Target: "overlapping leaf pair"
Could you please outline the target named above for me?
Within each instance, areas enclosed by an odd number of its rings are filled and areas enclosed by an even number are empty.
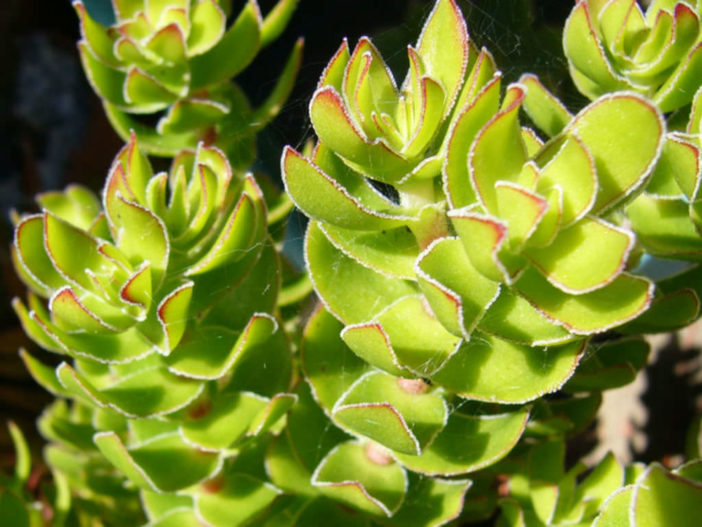
[[[634,90],[649,97],[666,113],[689,104],[701,83],[702,65],[702,38],[700,23],[700,3],[695,1],[653,0],[644,14],[636,0],[579,0],[568,18],[563,33],[565,53],[568,59],[572,78],[580,91],[593,100],[605,93],[624,90]]]
[[[12,252],[20,275],[32,290],[27,308],[19,299],[13,303],[27,334],[44,348],[75,359],[60,364],[55,372],[26,353],[22,355],[36,380],[55,395],[77,401],[72,410],[56,405],[44,416],[42,430],[59,445],[50,452],[50,461],[77,479],[90,476],[98,451],[148,498],[150,492],[170,493],[190,488],[187,496],[145,507],[153,522],[172,509],[189,502],[188,517],[205,517],[210,525],[231,525],[220,509],[236,505],[242,517],[255,516],[275,498],[279,491],[267,485],[261,459],[259,475],[239,466],[236,458],[226,461],[245,444],[254,449],[265,447],[267,433],[295,400],[295,395],[283,393],[290,384],[291,366],[287,342],[274,316],[279,280],[279,261],[266,232],[266,203],[254,178],[233,173],[222,151],[201,145],[196,151],[180,153],[169,173],[154,174],[134,137],[115,159],[104,188],[102,206],[90,192],[78,187],[38,197],[44,212],[19,218]]]
[[[176,0],[164,2],[137,0],[118,0],[114,2],[116,21],[111,27],[104,27],[93,19],[81,1],[74,4],[80,18],[82,39],[79,45],[83,65],[91,85],[103,100],[111,122],[125,139],[135,129],[144,149],[159,155],[175,155],[180,149],[193,148],[200,141],[217,144],[245,169],[252,160],[255,133],[266,125],[279,111],[290,92],[300,63],[302,40],[297,43],[271,95],[259,108],[252,110],[244,93],[230,80],[250,64],[260,49],[269,44],[279,36],[296,6],[297,0],[281,0],[266,17],[262,17],[256,0],[249,0],[231,25],[226,27],[232,2],[217,0]],[[154,129],[135,119],[133,114],[151,114],[165,112]]]

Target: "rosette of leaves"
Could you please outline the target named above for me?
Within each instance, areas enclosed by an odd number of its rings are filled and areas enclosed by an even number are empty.
[[[194,148],[200,140],[222,147],[236,164],[248,167],[255,151],[255,132],[265,126],[280,110],[292,87],[301,59],[302,41],[298,41],[269,98],[253,110],[242,90],[230,80],[251,63],[261,48],[269,44],[281,34],[294,9],[298,0],[280,0],[264,19],[255,0],[250,0],[227,28],[232,2],[223,0],[179,0],[152,2],[141,0],[117,0],[113,2],[116,22],[107,28],[93,19],[81,1],[74,3],[80,19],[82,39],[78,45],[86,75],[96,93],[103,99],[106,113],[115,128],[125,140],[134,129],[144,149],[153,154],[171,156],[181,149]],[[154,128],[135,117],[143,114],[160,116]]]
[[[85,445],[92,444],[131,484],[142,491],[145,510],[153,525],[205,521],[212,525],[232,525],[246,522],[269,506],[279,492],[265,481],[262,462],[256,465],[256,452],[268,441],[268,433],[296,398],[284,392],[290,383],[291,365],[287,341],[274,316],[279,276],[279,259],[266,232],[266,204],[254,177],[233,174],[223,152],[203,145],[177,156],[169,173],[154,173],[134,137],[113,162],[100,203],[90,192],[78,187],[38,196],[43,212],[19,218],[12,250],[17,270],[31,290],[27,305],[18,300],[13,303],[26,332],[41,347],[73,359],[52,369],[24,352],[23,357],[36,380],[59,397],[72,399],[93,412],[82,421],[60,420],[60,411],[52,411],[46,421],[47,436],[61,443],[61,426],[78,428]],[[229,508],[238,510],[236,520],[224,511]],[[171,497],[158,500],[154,493],[164,493]]]
[[[700,85],[702,70],[702,45],[700,30],[700,1],[653,0],[644,13],[636,0],[578,0],[564,26],[563,43],[572,78],[579,90],[592,100],[605,93],[623,90],[633,90],[650,98],[666,113],[689,104]]]
[[[315,106],[320,93],[333,94],[335,90],[322,87],[311,107],[312,120],[321,138],[310,159],[289,148],[283,153],[282,168],[287,188],[295,204],[312,218],[306,237],[306,256],[311,279],[326,308],[344,324],[342,339],[359,357],[391,376],[425,380],[463,398],[507,404],[525,403],[558,389],[574,372],[590,335],[603,332],[638,316],[648,308],[654,288],[648,280],[625,273],[635,236],[617,221],[618,211],[646,182],[660,151],[665,125],[657,108],[643,97],[630,92],[604,97],[573,116],[531,75],[500,94],[501,80],[485,51],[475,61],[459,93],[464,105],[447,130],[441,176],[417,172],[396,172],[391,180],[375,161],[361,167],[363,154],[369,161],[382,141],[355,144],[359,154],[352,159],[339,143],[356,141],[341,125],[324,129],[326,116],[340,115],[332,104],[324,112]],[[450,2],[438,2],[420,40],[453,34],[449,30],[432,31],[441,13],[451,13],[454,27],[462,27]],[[521,127],[518,114],[522,105],[549,139],[545,144],[533,131]],[[322,85],[334,74],[338,54],[323,76]],[[436,47],[455,49],[459,42]]]

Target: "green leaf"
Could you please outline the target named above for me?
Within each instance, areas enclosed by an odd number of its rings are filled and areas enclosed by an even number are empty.
[[[119,196],[114,202],[114,207],[109,213],[109,219],[118,231],[116,240],[117,246],[135,267],[148,260],[152,270],[152,281],[155,290],[159,286],[168,264],[170,250],[166,227],[161,219],[142,205]]]
[[[435,478],[428,478],[410,473],[409,489],[401,508],[393,517],[393,524],[403,527],[413,527],[417,525],[422,525],[428,527],[437,527],[443,525],[457,518],[463,509],[465,502],[466,494],[472,483],[468,480],[455,480]]]
[[[404,225],[411,218],[392,210],[389,202],[383,210],[375,210],[368,207],[339,182],[328,175],[306,158],[289,147],[285,147],[282,160],[282,171],[287,190],[297,207],[313,218],[318,219],[346,229],[361,230],[374,230],[387,229]]]
[[[579,137],[594,159],[599,183],[599,191],[592,212],[599,214],[625,199],[642,186],[659,156],[663,143],[665,125],[659,110],[647,100],[633,93],[620,93],[606,96],[594,102],[579,113],[573,120],[568,128],[568,132],[574,132]]]
[[[448,136],[446,159],[443,168],[444,188],[452,208],[458,208],[474,204],[477,198],[470,182],[467,159],[469,151],[475,137],[485,124],[492,118],[499,108],[501,75],[497,74],[482,89],[457,118]]]
[[[52,213],[56,216],[83,230],[88,230],[91,226],[100,212],[100,202],[89,188],[76,184],[72,184],[67,186],[64,191],[52,191],[42,193],[36,196],[37,203],[44,209]]]
[[[308,321],[304,331],[301,346],[301,363],[305,376],[311,387],[315,398],[325,410],[330,411],[340,397],[363,375],[370,369],[369,365],[354,354],[342,340],[340,336],[343,325],[324,309],[320,307],[312,315]]]
[[[575,338],[567,330],[542,314],[524,298],[504,286],[500,290],[499,295],[489,307],[479,323],[478,328],[484,332],[502,339],[530,346],[563,344]]]
[[[638,527],[652,527],[663,524],[672,520],[676,525],[682,527],[693,526],[698,523],[699,517],[693,511],[699,511],[699,505],[702,499],[702,484],[684,479],[667,472],[663,467],[657,464],[652,464],[637,482],[632,493],[630,518]]]
[[[694,199],[695,191],[700,174],[701,167],[699,162],[700,150],[698,146],[684,138],[672,134],[668,134],[650,182],[646,188],[646,192],[653,195],[679,198],[685,196],[689,199]]]
[[[526,87],[526,95],[523,104],[523,108],[527,114],[540,130],[544,132],[550,137],[558,135],[567,125],[571,121],[572,116],[562,103],[551,93],[550,93],[534,74],[525,74],[519,79],[519,83]]]
[[[58,380],[54,369],[46,365],[31,355],[22,347],[19,352],[21,358],[30,374],[39,385],[55,396],[61,396],[66,394],[65,390]]]
[[[509,274],[498,257],[500,251],[507,237],[507,227],[496,218],[475,212],[474,209],[466,207],[461,209],[455,209],[448,212],[452,224],[464,246],[465,251],[473,266],[485,277],[495,282],[501,282],[509,278]]]
[[[472,472],[493,464],[506,455],[514,446],[523,433],[529,413],[528,409],[523,408],[515,412],[484,416],[472,416],[454,412],[450,417],[446,426],[420,457],[396,453],[395,456],[404,466],[413,471],[429,475],[454,475]]]
[[[579,295],[597,290],[611,283],[623,271],[634,242],[633,236],[630,232],[595,218],[587,217],[568,228],[561,230],[549,247],[543,248],[528,248],[525,253],[535,267],[555,286],[567,293]]]
[[[654,102],[660,107],[661,111],[668,112],[684,105],[691,101],[700,85],[699,80],[702,70],[702,44],[698,43],[690,52],[687,56],[684,62],[680,63],[675,71],[657,92],[654,98]]]
[[[255,1],[249,0],[234,22],[217,44],[206,52],[191,58],[190,62],[191,72],[191,90],[201,88],[233,77],[245,68],[253,59],[260,48],[261,40],[261,26],[260,13]]]
[[[404,279],[415,279],[414,264],[419,252],[417,241],[411,231],[405,227],[401,227],[376,231],[359,231],[347,229],[330,224],[319,224],[321,228],[329,241],[348,256],[364,266],[388,276]]]
[[[579,220],[590,211],[594,204],[598,190],[598,181],[594,160],[584,144],[575,136],[568,136],[562,141],[557,141],[544,148],[537,156],[537,160],[544,157],[553,155],[541,171],[537,184],[537,190],[546,196],[551,188],[559,186],[562,190],[562,209],[561,226],[566,227]],[[555,147],[559,148],[556,153],[551,152]]]
[[[277,39],[284,30],[288,23],[297,5],[298,0],[279,0],[267,15],[263,19],[261,30],[261,46],[264,47],[268,45],[273,41]]]
[[[634,490],[634,486],[626,486],[612,494],[604,503],[602,510],[593,523],[593,527],[630,527],[630,504]]]
[[[407,475],[401,466],[391,460],[384,464],[375,463],[368,454],[368,449],[356,442],[346,442],[333,449],[322,461],[313,474],[312,483],[327,495],[370,514],[391,517],[399,508],[406,492],[407,484]]]
[[[188,99],[181,99],[169,108],[168,113],[159,122],[157,126],[158,133],[165,135],[185,133],[191,132],[196,129],[216,124],[226,116],[231,109],[227,106],[217,101],[206,99],[199,99],[192,98]]]
[[[88,80],[91,85],[97,94],[108,102],[122,108],[128,108],[130,105],[125,98],[123,88],[127,77],[124,72],[112,68],[101,62],[93,53],[85,41],[78,42],[78,47],[82,64]],[[151,108],[136,108],[140,110],[151,111]]]
[[[500,219],[507,225],[507,233],[506,246],[513,250],[519,250],[525,242],[535,231],[539,223],[546,214],[548,207],[548,202],[539,195],[520,185],[505,181],[498,181],[495,185],[495,194],[497,201],[497,209]]]
[[[628,334],[665,333],[685,328],[697,319],[700,313],[700,299],[698,295],[693,289],[686,288],[655,297],[649,309],[639,317],[623,326],[619,331]]]
[[[171,374],[163,368],[149,368],[136,371],[133,375],[125,377],[99,391],[83,374],[79,373],[66,363],[62,363],[57,369],[57,376],[64,388],[74,396],[90,405],[109,407],[130,417],[145,417],[169,414],[185,406],[195,399],[202,391],[205,386],[189,379],[184,379]]]
[[[41,214],[24,217],[15,228],[13,245],[15,252],[18,270],[30,278],[35,290],[43,296],[48,297],[56,290],[65,285],[65,280],[57,271],[44,245],[44,220]]]
[[[623,485],[624,481],[624,471],[621,465],[617,461],[612,453],[608,453],[602,461],[600,461],[593,471],[584,479],[577,489],[575,497],[576,502],[580,501],[586,503],[586,508],[585,517],[589,517],[597,513],[603,503],[609,496]]]
[[[381,372],[369,372],[353,384],[334,405],[332,418],[343,427],[369,438],[392,450],[409,454],[420,455],[423,448],[430,443],[443,427],[448,417],[448,409],[442,397],[435,392],[411,393],[403,389],[398,378]]]
[[[255,347],[266,341],[277,329],[277,321],[271,316],[264,313],[255,313],[241,333],[235,338],[231,331],[218,327],[201,327],[171,353],[166,359],[170,371],[183,376],[199,379],[217,379],[230,372],[237,367]]]
[[[255,436],[263,433],[276,424],[298,400],[297,394],[283,393],[277,393],[256,416],[251,423],[247,432],[249,436],[253,435]]]
[[[196,495],[195,500],[198,516],[214,527],[228,527],[232,525],[243,525],[249,522],[270,506],[273,500],[282,492],[269,484],[247,474],[226,472],[217,479],[201,486],[201,491]]]
[[[586,335],[601,332],[633,319],[648,308],[652,299],[653,285],[646,279],[622,273],[609,284],[595,291],[579,295],[569,295],[550,285],[539,273],[532,269],[527,269],[515,284],[515,289],[546,316],[561,324],[573,333]]]
[[[204,402],[203,415],[191,413],[188,418],[184,420],[180,427],[180,432],[183,438],[188,444],[195,445],[202,450],[214,452],[232,447],[236,441],[246,435],[250,425],[259,412],[266,407],[266,399],[254,394],[237,392],[228,394],[220,394],[212,401]]]
[[[405,368],[419,377],[430,377],[445,364],[456,351],[461,341],[459,337],[449,333],[423,304],[421,296],[407,296],[398,300],[376,315],[372,321],[378,324],[382,332],[387,336],[386,341],[391,354],[397,358],[398,366]],[[364,329],[368,324],[362,323],[358,325],[347,326],[342,334],[345,341],[353,350],[363,358],[367,355],[363,348],[363,340],[353,335],[356,328]]]
[[[0,515],[7,524],[18,527],[30,527],[30,518],[27,506],[20,496],[3,487],[0,491]]]
[[[305,245],[306,258],[311,278],[327,309],[347,324],[351,324],[368,320],[389,304],[399,298],[416,293],[415,287],[409,282],[388,278],[362,266],[338,251],[326,238],[316,222],[311,222],[307,231]]]
[[[392,183],[401,179],[411,170],[411,165],[391,149],[384,140],[370,141],[354,122],[338,92],[333,87],[328,86],[320,88],[316,91],[310,104],[310,117],[320,141],[343,157],[356,164],[375,179]]]
[[[427,74],[438,79],[442,84],[446,92],[446,100],[449,101],[444,112],[449,111],[462,84],[468,62],[468,35],[465,22],[459,8],[454,0],[438,0],[424,25],[416,47],[425,65]]]
[[[120,470],[133,483],[139,487],[160,492],[173,492],[190,486],[212,476],[219,468],[219,457],[215,454],[195,449],[184,442],[177,433],[156,437],[135,447],[127,448],[114,432],[102,432],[95,435],[94,440],[97,446],[106,458]]]
[[[456,238],[440,238],[428,246],[417,261],[416,270],[419,284],[435,315],[444,326],[455,335],[468,337],[496,298],[499,292],[499,284],[486,278],[475,269],[466,255],[460,240]]]
[[[523,165],[526,161],[526,150],[522,139],[518,116],[519,109],[524,97],[524,89],[518,85],[510,85],[505,93],[503,104],[508,103],[490,122],[481,129],[471,146],[468,158],[469,170],[472,185],[483,207],[490,213],[494,213],[498,211],[494,185],[498,181],[515,181],[520,173]]]
[[[348,439],[348,435],[335,426],[330,426],[330,422],[328,417],[317,404],[313,398],[308,383],[302,383],[297,386],[296,392],[299,397],[299,402],[293,407],[288,415],[286,433],[289,439],[289,445],[295,457],[306,471],[311,474],[322,460],[335,446]]]
[[[158,79],[134,66],[127,74],[124,83],[124,97],[126,102],[139,108],[144,108],[143,113],[149,113],[161,110],[173,103],[178,99],[178,95],[165,86],[161,81],[163,79]]]
[[[650,253],[670,258],[699,261],[702,256],[702,238],[690,218],[689,205],[683,200],[664,199],[645,194],[638,197],[627,209],[627,213],[641,242]]]
[[[235,262],[243,258],[251,247],[256,231],[256,223],[265,221],[260,212],[253,197],[243,192],[213,245],[197,263],[188,269],[186,275],[191,276],[201,274],[223,265]]]
[[[474,333],[470,342],[464,343],[439,372],[432,377],[435,382],[464,397],[470,399],[507,404],[524,403],[559,389],[574,372],[585,348],[585,341],[581,340],[555,347],[534,347],[521,345],[478,333]]]
[[[189,57],[200,55],[206,52],[216,45],[224,33],[226,21],[226,15],[222,9],[215,0],[200,0],[191,7],[190,14],[190,30],[187,37],[187,52]]]
[[[628,87],[612,70],[593,25],[592,18],[587,2],[583,2],[576,5],[566,21],[563,33],[564,52],[571,66],[587,79],[591,90],[585,90],[588,97],[594,98],[606,92],[624,89]],[[584,87],[578,86],[582,92]]]

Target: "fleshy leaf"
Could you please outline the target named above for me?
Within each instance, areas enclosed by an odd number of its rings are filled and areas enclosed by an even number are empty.
[[[624,268],[634,241],[629,232],[597,219],[586,218],[571,227],[561,230],[549,247],[543,248],[531,248],[526,251],[527,257],[551,283],[563,291],[573,294],[582,294],[602,288],[613,281]]]
[[[594,102],[579,113],[567,129],[577,134],[594,159],[600,188],[592,212],[600,213],[612,207],[627,197],[644,183],[660,153],[662,147],[665,128],[663,119],[658,109],[644,98],[633,93],[620,93],[606,96]]]
[[[170,492],[182,489],[208,477],[219,468],[219,459],[217,455],[197,450],[183,442],[178,433],[157,437],[129,450],[114,432],[100,432],[94,438],[96,444],[105,457],[112,463],[136,485],[142,488],[163,492]]]
[[[355,442],[346,442],[331,451],[322,461],[313,474],[312,483],[324,493],[340,501],[371,514],[390,517],[398,510],[406,493],[407,477],[403,468],[391,460],[386,464],[377,464],[369,458],[366,448]]]
[[[434,242],[425,250],[417,261],[417,275],[420,286],[435,315],[447,329],[456,335],[468,337],[499,293],[499,284],[486,278],[475,269],[466,255],[460,240],[453,238],[443,238]],[[453,262],[447,266],[445,262]]]
[[[652,297],[653,284],[645,279],[622,273],[609,284],[595,291],[575,296],[564,293],[551,285],[533,269],[528,269],[515,284],[516,290],[546,316],[561,324],[575,334],[589,334],[601,332],[633,319],[649,307]]]
[[[305,245],[306,258],[312,281],[330,311],[346,323],[351,324],[368,320],[385,307],[398,298],[416,293],[415,287],[408,282],[388,278],[360,265],[336,249],[326,238],[316,222],[311,222],[307,231]],[[352,293],[344,288],[352,286]]]
[[[333,417],[338,423],[354,432],[365,436],[393,450],[405,453],[420,455],[423,447],[430,442],[445,424],[448,414],[448,410],[442,396],[432,392],[413,394],[403,389],[398,378],[381,372],[372,372],[364,376],[351,386],[337,402],[333,410]]]
[[[256,517],[271,504],[281,491],[271,485],[248,474],[225,471],[220,477],[203,485],[204,489],[195,497],[196,508],[198,512],[198,516],[214,527],[227,527],[231,525],[244,525]]]
[[[585,348],[585,341],[581,340],[555,347],[544,348],[527,346],[476,333],[470,342],[462,344],[457,352],[433,378],[435,382],[466,398],[506,404],[524,403],[559,389],[574,372]]]
[[[186,442],[203,450],[216,452],[220,450],[229,448],[239,439],[245,435],[252,421],[261,410],[266,407],[267,401],[263,398],[254,394],[238,393],[221,394],[211,402],[204,402],[203,415],[191,412],[190,417],[183,422],[180,429],[183,438]]]
[[[477,416],[466,415],[456,412],[451,415],[446,426],[421,456],[413,456],[402,454],[395,454],[399,461],[409,469],[422,474],[435,475],[454,475],[472,472],[494,463],[506,455],[514,446],[523,433],[529,413],[528,409],[524,408],[515,412],[495,415]]]
[[[247,325],[238,337],[234,338],[231,331],[217,327],[202,327],[187,340],[175,349],[166,359],[170,370],[180,375],[200,379],[218,379],[233,369],[245,358],[248,353],[271,336],[277,329],[277,323],[274,318],[267,314],[259,313],[253,315]]]
[[[234,22],[217,44],[206,52],[192,58],[190,63],[191,69],[191,89],[201,88],[232,77],[244,69],[253,59],[260,47],[260,15],[256,1],[249,0]]]

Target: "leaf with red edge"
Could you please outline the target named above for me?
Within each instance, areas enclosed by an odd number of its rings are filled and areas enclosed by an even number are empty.
[[[162,354],[169,355],[176,347],[180,341],[184,333],[188,323],[190,315],[189,310],[190,301],[193,293],[194,283],[190,281],[186,281],[162,299],[157,308],[157,318],[163,330],[164,338]]]
[[[333,87],[327,86],[317,90],[314,95],[310,104],[310,115],[315,131],[322,142],[349,161],[360,167],[375,178],[383,181],[392,182],[402,179],[411,169],[411,165],[391,149],[384,140],[370,141],[354,122],[349,114],[341,97]]]
[[[328,454],[317,467],[312,477],[312,484],[320,489],[322,493],[370,514],[391,517],[399,508],[406,492],[407,476],[403,468],[391,459],[385,465],[374,462],[367,453],[368,449],[352,440],[339,445]]]
[[[468,62],[469,46],[466,24],[455,0],[438,0],[425,23],[417,43],[416,48],[424,63],[427,74],[439,80],[446,92],[446,104],[444,113],[449,111],[455,99],[463,81]]]
[[[631,320],[646,310],[649,306],[653,296],[653,284],[646,279],[622,273],[606,286],[591,292],[579,295],[565,293],[553,286],[535,270],[530,268],[526,270],[515,284],[515,289],[546,316],[561,324],[573,333],[584,335],[598,333],[622,324]]]
[[[524,97],[524,88],[518,85],[510,85],[505,94],[501,111],[486,125],[480,131],[471,146],[468,159],[471,183],[480,202],[489,213],[497,213],[497,199],[495,195],[494,185],[498,180],[515,181],[520,173],[523,165],[527,161],[525,146],[522,139],[519,121],[519,109]]]

